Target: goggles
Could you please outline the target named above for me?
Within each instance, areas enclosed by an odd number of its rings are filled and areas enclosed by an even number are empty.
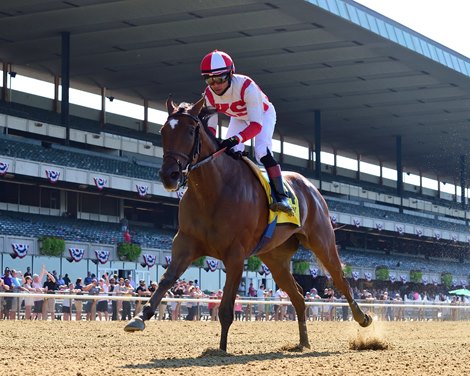
[[[229,79],[230,75],[228,74],[224,75],[214,76],[205,75],[203,76],[205,81],[207,85],[220,84],[224,83],[225,82]]]

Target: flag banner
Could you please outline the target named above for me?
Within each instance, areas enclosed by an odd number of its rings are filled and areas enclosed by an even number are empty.
[[[400,275],[400,278],[401,282],[406,283],[407,281],[407,276],[405,275]]]
[[[404,226],[402,225],[396,225],[396,230],[401,236],[404,232]]]
[[[263,263],[262,266],[262,270],[263,270],[265,275],[269,275],[270,273],[270,271],[268,267]]]
[[[451,238],[454,243],[457,242],[458,238],[457,234],[453,234],[452,233]]]
[[[331,214],[330,220],[333,225],[335,225],[337,222],[337,217],[334,213],[332,216]]]
[[[176,193],[177,196],[179,200],[181,200],[183,196],[187,189],[187,187],[183,187],[179,189]]]
[[[25,257],[27,254],[29,247],[29,245],[27,244],[16,243],[12,243],[13,253],[12,257],[15,258],[17,257],[21,259]]]
[[[396,281],[396,277],[395,273],[390,273],[390,276],[389,277],[391,282],[395,282]]]
[[[107,184],[107,180],[103,178],[99,177],[95,177],[93,178],[96,186],[99,190],[102,190]]]
[[[357,271],[353,271],[352,273],[352,277],[356,282],[359,278],[359,272]]]
[[[438,279],[434,277],[433,276],[432,281],[433,285],[437,286],[438,284]]]
[[[371,281],[372,279],[372,273],[370,272],[365,272],[364,274],[365,278],[367,281]]]
[[[97,259],[101,264],[105,264],[108,260],[109,259],[110,251],[106,250],[95,250],[95,252]]]
[[[210,259],[206,259],[206,263],[208,267],[208,271],[209,270],[214,273],[218,266],[218,260]]]
[[[149,186],[144,185],[140,185],[136,184],[136,188],[138,193],[140,197],[144,197],[148,194],[150,189]]]
[[[172,260],[171,256],[165,256],[166,265],[168,266],[171,262],[171,258]]]
[[[84,249],[80,248],[69,248],[69,253],[73,261],[77,262],[81,261],[84,255],[85,251]]]
[[[46,169],[45,172],[46,176],[50,182],[54,184],[55,183],[59,180],[60,176],[60,171],[50,170]]]
[[[420,228],[416,228],[415,231],[417,236],[420,237],[423,235],[423,230]]]
[[[155,255],[147,254],[143,254],[143,258],[146,265],[149,268],[153,267],[156,263],[157,258]]]
[[[429,284],[428,283],[428,277],[426,276],[422,276],[422,283],[425,285]]]
[[[317,278],[318,276],[318,271],[320,271],[316,268],[310,268],[310,273],[313,278]]]
[[[441,232],[439,231],[434,231],[434,236],[436,240],[440,240],[441,236]]]
[[[4,162],[0,162],[0,176],[2,176],[6,174],[8,172],[9,164]]]
[[[376,222],[375,225],[376,229],[380,231],[382,231],[384,227],[384,223],[382,222]]]
[[[356,227],[360,227],[361,225],[361,219],[357,218],[353,218],[352,221],[354,226],[355,225]]]

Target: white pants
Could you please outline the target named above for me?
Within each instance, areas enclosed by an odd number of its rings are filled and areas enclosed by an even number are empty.
[[[255,157],[258,162],[261,163],[260,159],[266,155],[268,149],[272,153],[272,141],[276,120],[276,113],[274,108],[271,104],[267,111],[263,115],[263,119],[261,132],[254,138],[254,145]],[[237,134],[246,129],[249,124],[246,121],[231,117],[229,123],[226,137],[229,138]],[[242,143],[234,146],[232,150],[242,152],[246,146]]]

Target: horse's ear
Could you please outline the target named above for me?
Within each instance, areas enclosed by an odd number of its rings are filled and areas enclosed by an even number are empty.
[[[167,110],[169,115],[173,114],[176,110],[176,106],[173,101],[172,99],[172,95],[170,94],[167,99],[166,104]]]
[[[194,104],[190,110],[188,111],[191,115],[196,116],[200,115],[198,114],[200,113],[205,101],[205,97],[203,95],[200,100]]]

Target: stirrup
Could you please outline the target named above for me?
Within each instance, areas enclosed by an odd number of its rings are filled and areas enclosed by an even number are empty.
[[[294,215],[294,211],[293,209],[287,201],[287,198],[284,198],[274,202],[271,204],[270,205],[270,209],[274,211],[279,211],[284,212],[290,215]]]

